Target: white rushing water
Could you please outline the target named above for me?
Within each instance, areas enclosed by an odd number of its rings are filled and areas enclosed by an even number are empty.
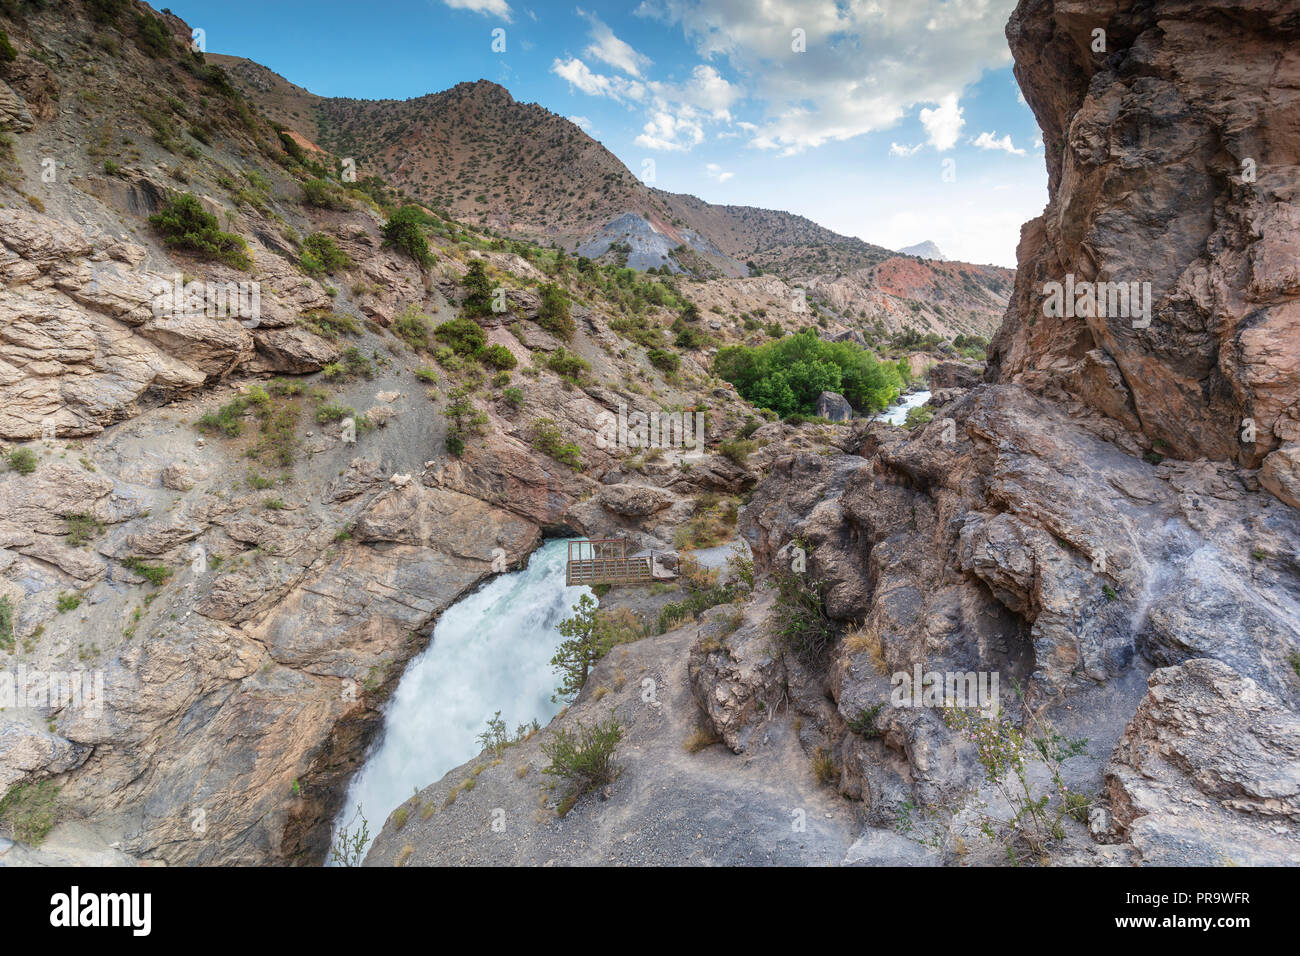
[[[350,786],[345,806],[334,827],[356,827],[358,806],[367,819],[372,837],[389,814],[405,799],[481,752],[478,736],[497,710],[512,734],[518,725],[536,720],[544,726],[562,707],[550,700],[559,680],[549,662],[563,638],[556,629],[588,587],[565,587],[566,541],[555,539],[535,552],[525,570],[500,575],[447,609],[438,620],[429,647],[409,663],[385,712],[384,729]]]
[[[903,396],[902,402],[875,416],[875,420],[885,422],[899,426],[904,424],[907,414],[911,409],[925,404],[932,393],[928,390],[923,390]]]

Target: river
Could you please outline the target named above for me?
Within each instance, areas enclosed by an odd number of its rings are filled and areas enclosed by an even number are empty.
[[[925,404],[932,393],[928,390],[921,390],[903,396],[900,403],[875,416],[875,420],[881,421],[900,426],[905,422],[907,414],[911,409]]]

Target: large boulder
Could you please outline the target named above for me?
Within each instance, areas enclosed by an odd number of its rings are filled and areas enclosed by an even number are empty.
[[[853,413],[852,405],[839,393],[824,391],[818,397],[816,405],[817,416],[837,422],[846,421],[852,417]]]
[[[603,507],[612,512],[621,516],[638,518],[645,517],[670,507],[678,499],[672,492],[657,487],[627,483],[604,485],[598,493],[598,499]]]

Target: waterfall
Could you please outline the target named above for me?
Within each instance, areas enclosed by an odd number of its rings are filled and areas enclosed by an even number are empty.
[[[549,662],[563,639],[556,629],[588,587],[565,587],[566,541],[555,539],[535,552],[525,570],[500,575],[447,609],[438,620],[429,647],[409,664],[385,710],[383,730],[352,782],[335,828],[355,826],[357,808],[361,807],[373,838],[388,815],[404,800],[475,756],[482,748],[477,738],[497,710],[512,734],[518,724],[536,721],[545,726],[562,706],[550,700],[559,679]]]

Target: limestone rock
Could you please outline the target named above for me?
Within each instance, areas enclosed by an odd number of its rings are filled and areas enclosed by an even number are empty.
[[[338,360],[338,347],[300,326],[281,329],[257,330],[253,333],[257,351],[264,361],[267,370],[286,374],[303,374],[318,371],[325,365]]]
[[[1274,697],[1224,663],[1206,659],[1195,659],[1151,674],[1150,688],[1106,768],[1106,784],[1115,826],[1139,850],[1145,863],[1160,865],[1295,865],[1300,862],[1300,719]]]
[[[640,518],[648,516],[670,507],[677,499],[671,492],[652,486],[627,483],[604,485],[597,496],[601,505],[610,511],[621,516]]]

